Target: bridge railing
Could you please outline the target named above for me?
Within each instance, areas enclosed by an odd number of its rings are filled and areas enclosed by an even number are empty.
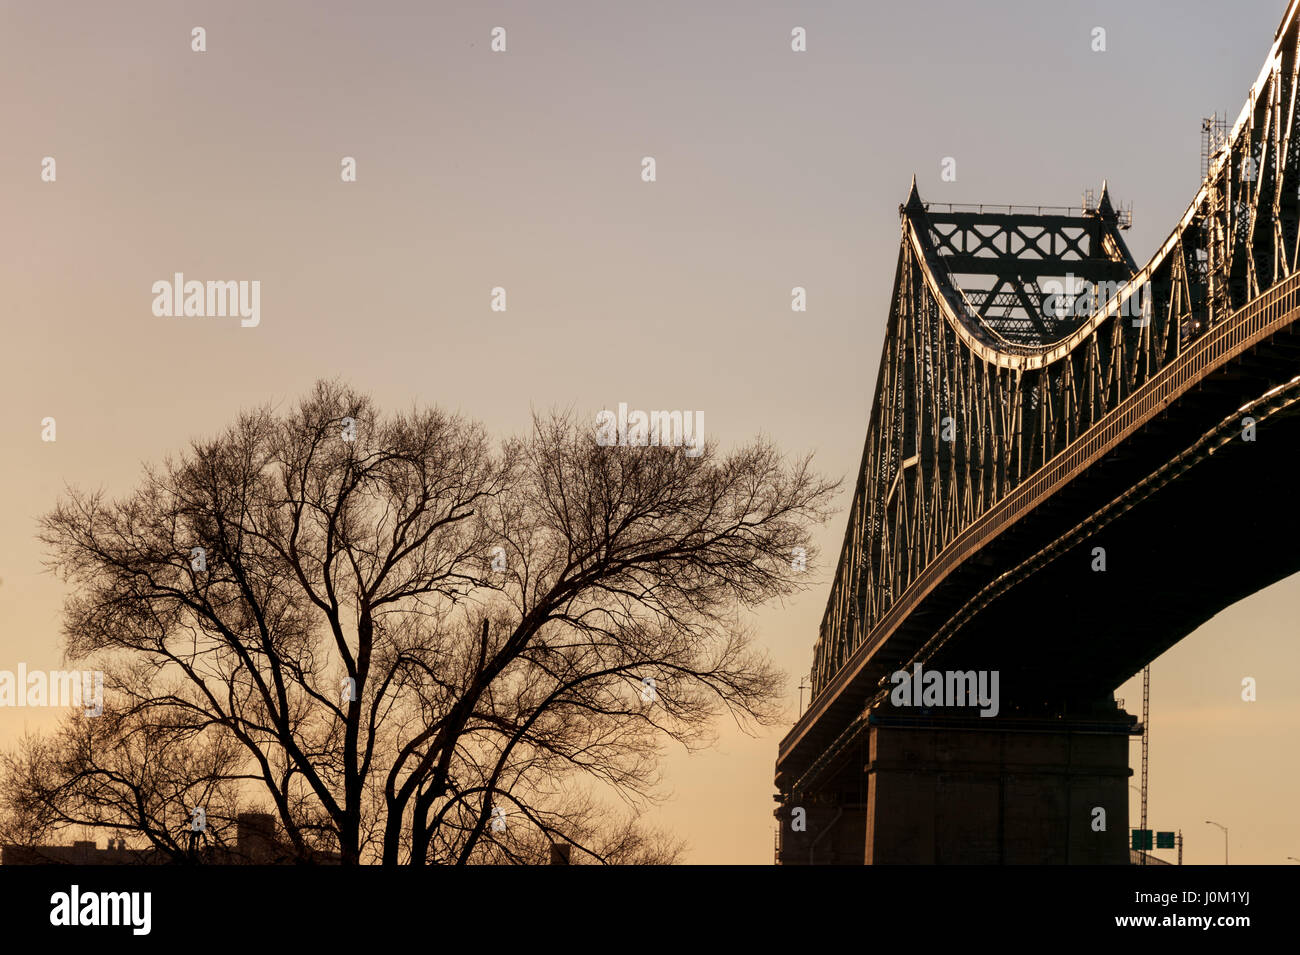
[[[1190,348],[1053,459],[985,516],[995,518],[996,534],[1044,497],[1048,496],[1193,383],[1235,355],[1273,323],[1282,320],[1295,305],[1300,284],[1300,272],[1265,293],[1205,335]],[[982,519],[973,524],[971,530],[979,529]]]
[[[973,212],[979,214],[1058,216],[1072,217],[1083,219],[1091,213],[1095,215],[1095,210],[1089,210],[1076,206],[1011,205],[931,202],[923,202],[926,212],[935,214]]]

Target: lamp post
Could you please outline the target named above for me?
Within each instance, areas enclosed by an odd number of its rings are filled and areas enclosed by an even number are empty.
[[[1206,824],[1213,825],[1223,830],[1225,841],[1225,866],[1228,865],[1228,828],[1216,822],[1206,820]]]

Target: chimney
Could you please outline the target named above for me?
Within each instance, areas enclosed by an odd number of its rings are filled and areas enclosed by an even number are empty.
[[[243,862],[251,864],[269,864],[273,862],[276,854],[275,823],[273,814],[261,812],[245,812],[237,815],[237,847]]]

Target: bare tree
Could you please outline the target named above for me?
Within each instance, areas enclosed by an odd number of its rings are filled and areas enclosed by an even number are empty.
[[[365,396],[324,381],[288,414],[265,408],[242,415],[228,431],[146,471],[141,487],[121,501],[73,490],[42,521],[51,566],[74,586],[64,614],[68,657],[105,671],[105,717],[80,717],[61,739],[12,756],[5,801],[49,825],[87,824],[131,829],[162,849],[195,798],[216,799],[226,816],[248,800],[270,802],[295,855],[334,848],[346,863],[537,862],[553,843],[570,845],[577,861],[673,861],[681,847],[644,832],[630,817],[654,800],[664,745],[707,746],[715,719],[725,711],[746,729],[774,721],[783,681],[743,624],[751,609],[801,588],[803,560],[816,557],[808,528],[824,519],[837,484],[814,475],[807,458],[789,463],[763,439],[723,457],[711,443],[696,458],[672,447],[603,447],[570,413],[535,418],[532,433],[493,448],[481,426],[431,408],[382,417]],[[168,778],[149,752],[197,753]],[[625,815],[610,813],[611,798],[624,800]]]
[[[239,802],[239,784],[244,755],[231,735],[214,733],[198,735],[187,727],[166,726],[107,711],[97,718],[74,713],[52,735],[29,735],[0,759],[0,804],[7,810],[0,817],[0,843],[25,847],[29,857],[40,858],[48,837],[67,829],[87,828],[114,836],[133,836],[134,848],[152,850],[152,858],[177,863],[199,862],[201,850],[217,849],[231,861],[246,861],[233,841]],[[203,822],[195,840],[196,818]]]

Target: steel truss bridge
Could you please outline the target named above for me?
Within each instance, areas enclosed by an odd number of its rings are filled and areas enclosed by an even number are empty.
[[[844,542],[813,655],[811,702],[780,746],[776,772],[783,861],[1113,861],[1114,847],[1092,856],[1069,799],[1047,783],[1028,801],[1067,802],[1037,834],[1017,841],[1007,829],[1009,814],[1040,818],[1008,795],[1018,782],[1051,775],[1059,756],[1008,758],[1006,747],[959,770],[965,750],[990,743],[1008,720],[1040,742],[1065,732],[1070,754],[1089,731],[1122,737],[1125,765],[1132,721],[1113,700],[1114,688],[1222,608],[1300,569],[1295,498],[1300,420],[1300,142],[1295,135],[1299,80],[1297,0],[1292,1],[1236,124],[1211,146],[1203,182],[1181,219],[1149,261],[1139,269],[1121,237],[1126,220],[1106,190],[1076,209],[927,205],[915,186],[900,209],[901,240],[874,400]],[[1001,709],[994,720],[938,710],[903,714],[889,705],[892,672],[922,668],[1000,671]],[[952,847],[971,835],[938,814],[918,821],[910,804],[938,805],[946,791],[997,783],[997,834],[978,857]],[[1109,800],[1119,771],[1114,755],[1095,758],[1091,776],[1066,785]],[[1127,820],[1127,778],[1110,824],[1122,834]],[[790,822],[795,807],[812,813],[806,835]],[[887,736],[891,725],[909,733],[895,750]],[[1035,856],[1035,840],[1069,847]]]

